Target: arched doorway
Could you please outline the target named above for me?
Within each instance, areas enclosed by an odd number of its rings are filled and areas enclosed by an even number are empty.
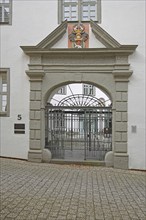
[[[102,92],[98,89],[88,84],[69,84],[67,88],[61,87],[55,95],[50,99],[45,108],[45,120],[46,124],[45,129],[45,148],[47,148],[51,151],[53,159],[76,160],[82,161],[85,160],[97,160],[104,161],[106,153],[112,150],[112,110],[111,108],[112,104],[110,99]],[[63,94],[63,98],[60,98],[61,90]],[[81,91],[80,87],[84,88],[83,89],[83,93],[79,93]],[[63,92],[69,90],[66,94]],[[100,96],[103,94],[102,98]]]
[[[124,45],[116,46],[117,47],[101,48],[84,48],[80,50],[74,50],[67,48],[40,48],[37,46],[31,47],[22,47],[23,51],[30,56],[29,70],[26,71],[30,81],[30,110],[29,108],[30,116],[30,131],[29,142],[28,161],[42,162],[42,153],[45,146],[45,113],[46,97],[49,97],[52,91],[60,86],[73,82],[81,83],[83,82],[88,83],[92,83],[107,91],[112,99],[112,149],[113,153],[112,164],[115,168],[127,169],[129,161],[128,156],[128,84],[132,71],[128,62],[128,56],[133,53],[136,47],[135,45]]]

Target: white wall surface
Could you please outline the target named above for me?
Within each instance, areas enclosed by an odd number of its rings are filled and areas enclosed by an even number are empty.
[[[1,149],[0,153],[3,156],[27,158],[27,156],[29,145],[29,81],[25,72],[28,68],[29,59],[23,52],[19,46],[23,46],[36,45],[52,31],[58,26],[58,4],[57,0],[28,0],[13,0],[13,8],[12,25],[5,26],[0,25],[1,43],[1,54],[0,65],[4,68],[10,68],[10,117],[0,117],[0,130],[1,136],[0,145]],[[130,56],[129,62],[133,71],[133,74],[129,81],[128,126],[129,131],[128,136],[128,144],[129,164],[130,168],[146,169],[145,122],[145,51],[145,0],[137,0],[133,1],[129,0],[102,0],[102,21],[100,25],[106,31],[120,43],[123,44],[134,44],[138,45],[135,53]],[[18,135],[14,134],[14,123],[25,123],[26,127],[26,133],[22,135]],[[67,47],[67,34],[64,37],[64,45],[62,40],[53,47]],[[91,33],[90,46],[93,47],[97,47],[95,38]],[[131,125],[136,125],[137,129],[137,133],[131,133]],[[22,120],[18,122],[17,117],[18,113],[22,115]]]
[[[145,59],[145,35],[146,37],[145,28],[145,9],[146,4],[144,0],[140,1],[132,1],[128,0],[126,1],[103,1],[102,4],[103,13],[102,14],[102,27],[118,41],[122,44],[133,44],[138,45],[135,53],[129,57],[129,61],[133,74],[130,79],[129,85],[128,102],[128,144],[129,164],[129,168],[133,168],[146,169],[146,149],[145,136],[146,132],[145,127],[145,69],[146,71],[145,64],[146,60]],[[131,128],[132,125],[136,126],[137,130],[136,133],[132,133]]]
[[[12,25],[8,25],[0,26],[1,42],[1,51],[0,66],[4,68],[10,68],[10,117],[0,117],[0,155],[4,156],[27,159],[27,157],[29,146],[29,80],[25,72],[28,68],[29,59],[23,52],[19,46],[26,45],[36,45],[54,29],[57,25],[57,1],[37,1],[13,0]],[[25,123],[26,128],[25,130],[25,134],[14,134],[14,123]],[[17,114],[21,114],[23,120],[19,121],[17,119]]]

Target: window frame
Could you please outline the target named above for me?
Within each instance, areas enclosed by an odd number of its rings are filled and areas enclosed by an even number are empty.
[[[67,94],[67,90],[66,86],[61,87],[59,90],[58,90],[56,94],[59,95],[66,95]]]
[[[2,80],[0,80],[0,96],[5,95],[7,96],[7,108],[5,112],[1,111],[2,109],[2,101],[0,101],[0,117],[8,117],[10,114],[10,69],[8,68],[0,68],[0,79],[2,74],[6,74],[7,90],[8,91],[2,91],[2,87],[1,84]]]
[[[78,20],[67,21],[70,22],[81,22],[83,23],[88,22],[92,19],[86,20],[82,20],[83,11],[82,10],[83,7],[81,6],[86,5],[92,5],[92,2],[89,1],[85,2],[81,1],[83,0],[78,0],[77,4],[78,10]],[[64,0],[58,0],[58,23],[60,23],[64,21]],[[96,7],[96,20],[93,21],[95,22],[101,23],[101,0],[97,0]],[[69,4],[67,1],[65,4]]]
[[[8,0],[10,1],[5,3],[6,2],[0,2],[0,7],[4,8],[3,7],[5,8],[6,7],[10,8],[9,9],[9,17],[8,22],[4,21],[0,21],[0,25],[12,25],[12,0]]]
[[[83,95],[87,95],[95,96],[96,94],[95,86],[88,84],[83,84]],[[93,92],[92,93],[91,95],[89,91],[91,90],[89,89],[92,89]],[[85,92],[85,88],[86,89],[88,90],[88,94]],[[91,86],[92,88],[90,88]]]

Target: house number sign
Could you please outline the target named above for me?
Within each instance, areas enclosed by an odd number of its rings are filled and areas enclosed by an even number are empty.
[[[22,115],[20,114],[17,115],[17,120],[22,120]]]

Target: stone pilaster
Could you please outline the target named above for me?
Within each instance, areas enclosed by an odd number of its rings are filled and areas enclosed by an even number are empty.
[[[115,80],[115,86],[116,90],[115,97],[115,110],[116,108],[115,117],[115,121],[114,144],[114,166],[115,168],[128,169],[129,164],[127,150],[127,136],[128,119],[127,115],[128,107],[128,79],[132,73],[131,71],[127,70],[117,70],[112,72]]]
[[[42,80],[44,76],[44,71],[40,70],[29,70],[31,71],[26,71],[26,74],[29,76],[30,80],[30,122],[30,140],[29,145],[28,160],[34,162],[42,162],[42,155],[41,136],[41,109],[42,91]]]

